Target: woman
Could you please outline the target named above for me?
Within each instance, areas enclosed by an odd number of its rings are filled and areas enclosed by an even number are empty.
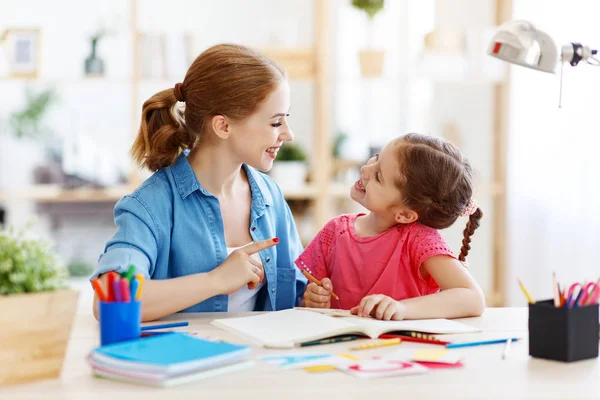
[[[278,186],[268,176],[258,171],[269,171],[282,144],[294,138],[286,120],[290,105],[289,86],[283,69],[265,56],[246,47],[235,45],[217,45],[206,50],[191,65],[183,82],[156,94],[144,103],[140,130],[132,148],[132,156],[140,165],[156,172],[132,194],[119,201],[115,208],[116,233],[106,246],[93,277],[100,276],[105,285],[108,271],[124,272],[131,265],[147,279],[143,288],[142,321],[151,321],[180,311],[193,312],[275,310],[294,307],[302,297],[307,282],[293,265],[302,248],[291,213]],[[178,102],[185,102],[184,113],[174,107]],[[97,318],[97,297],[94,302],[94,314]]]

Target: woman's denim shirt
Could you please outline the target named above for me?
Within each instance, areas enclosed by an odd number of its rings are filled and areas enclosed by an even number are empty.
[[[115,205],[114,214],[117,231],[107,244],[92,278],[109,271],[125,272],[131,264],[147,279],[169,279],[213,270],[225,260],[227,255],[223,223],[219,200],[200,185],[187,159],[187,155],[183,152],[174,164],[155,173],[132,194],[124,197]],[[277,184],[268,176],[244,164],[251,190],[250,235],[255,242],[274,237],[281,239],[278,244],[259,253],[265,270],[265,284],[258,293],[255,309],[267,311],[291,308],[298,305],[306,287],[306,280],[293,263],[303,250],[291,212]],[[188,312],[216,312],[228,310],[228,295],[220,294],[181,311]]]

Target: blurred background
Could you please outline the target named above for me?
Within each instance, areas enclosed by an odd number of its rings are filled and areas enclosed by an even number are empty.
[[[281,150],[271,175],[281,186],[294,214],[302,240],[307,244],[331,216],[362,210],[349,199],[349,191],[366,159],[391,139],[408,132],[428,133],[452,141],[468,156],[476,172],[476,196],[486,216],[473,238],[468,267],[485,292],[489,306],[526,304],[515,280],[521,278],[535,298],[551,297],[551,273],[555,270],[562,281],[599,279],[600,267],[595,251],[600,242],[599,128],[594,116],[599,108],[600,70],[589,66],[565,67],[562,108],[558,109],[559,77],[506,64],[485,55],[496,26],[509,19],[526,19],[552,35],[558,45],[575,41],[600,48],[600,2],[593,0],[385,0],[369,14],[361,5],[369,1],[333,0],[172,0],[168,2],[153,0],[0,0],[0,225],[20,227],[35,218],[33,231],[50,239],[76,282],[87,288],[86,279],[115,229],[112,212],[115,203],[150,175],[132,164],[128,152],[139,125],[142,103],[153,94],[183,80],[187,67],[206,47],[227,41],[256,47],[280,62],[289,72],[292,95],[290,123],[297,139]],[[441,232],[458,253],[466,220],[459,219],[454,227]]]

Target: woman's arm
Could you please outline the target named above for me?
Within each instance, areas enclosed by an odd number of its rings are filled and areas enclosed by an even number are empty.
[[[235,292],[248,283],[258,284],[263,278],[264,272],[252,262],[251,255],[277,244],[279,240],[275,238],[249,244],[232,252],[220,266],[207,273],[196,274],[165,280],[145,280],[141,299],[142,303],[142,321],[146,322],[158,319],[173,314],[219,294],[229,294]],[[98,299],[95,295],[93,311],[95,316],[98,320]],[[107,288],[107,274],[99,276],[103,284]]]
[[[374,295],[363,298],[359,306],[352,308],[352,313],[361,316],[372,316],[378,319],[390,320],[440,318],[455,318],[480,316],[485,308],[485,299],[482,291],[463,265],[457,260],[451,257],[443,255],[431,257],[424,261],[421,267],[424,276],[430,275],[437,283],[442,291],[438,293],[397,301],[383,295]]]
[[[152,321],[173,314],[221,293],[221,290],[215,284],[209,272],[202,274],[196,274],[172,279],[160,280],[155,280],[149,279],[145,280],[141,300],[143,305],[142,310],[142,322]],[[95,295],[93,312],[96,319],[99,319],[98,310],[98,299]],[[104,286],[107,287],[107,274],[103,274],[100,278]]]

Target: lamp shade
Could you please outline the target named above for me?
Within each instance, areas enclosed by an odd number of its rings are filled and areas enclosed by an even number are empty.
[[[540,71],[551,73],[555,73],[555,69],[559,59],[557,46],[551,37],[543,31],[539,31],[530,22],[519,20],[515,20],[504,23],[500,26],[494,35],[488,47],[488,54],[503,61]]]

